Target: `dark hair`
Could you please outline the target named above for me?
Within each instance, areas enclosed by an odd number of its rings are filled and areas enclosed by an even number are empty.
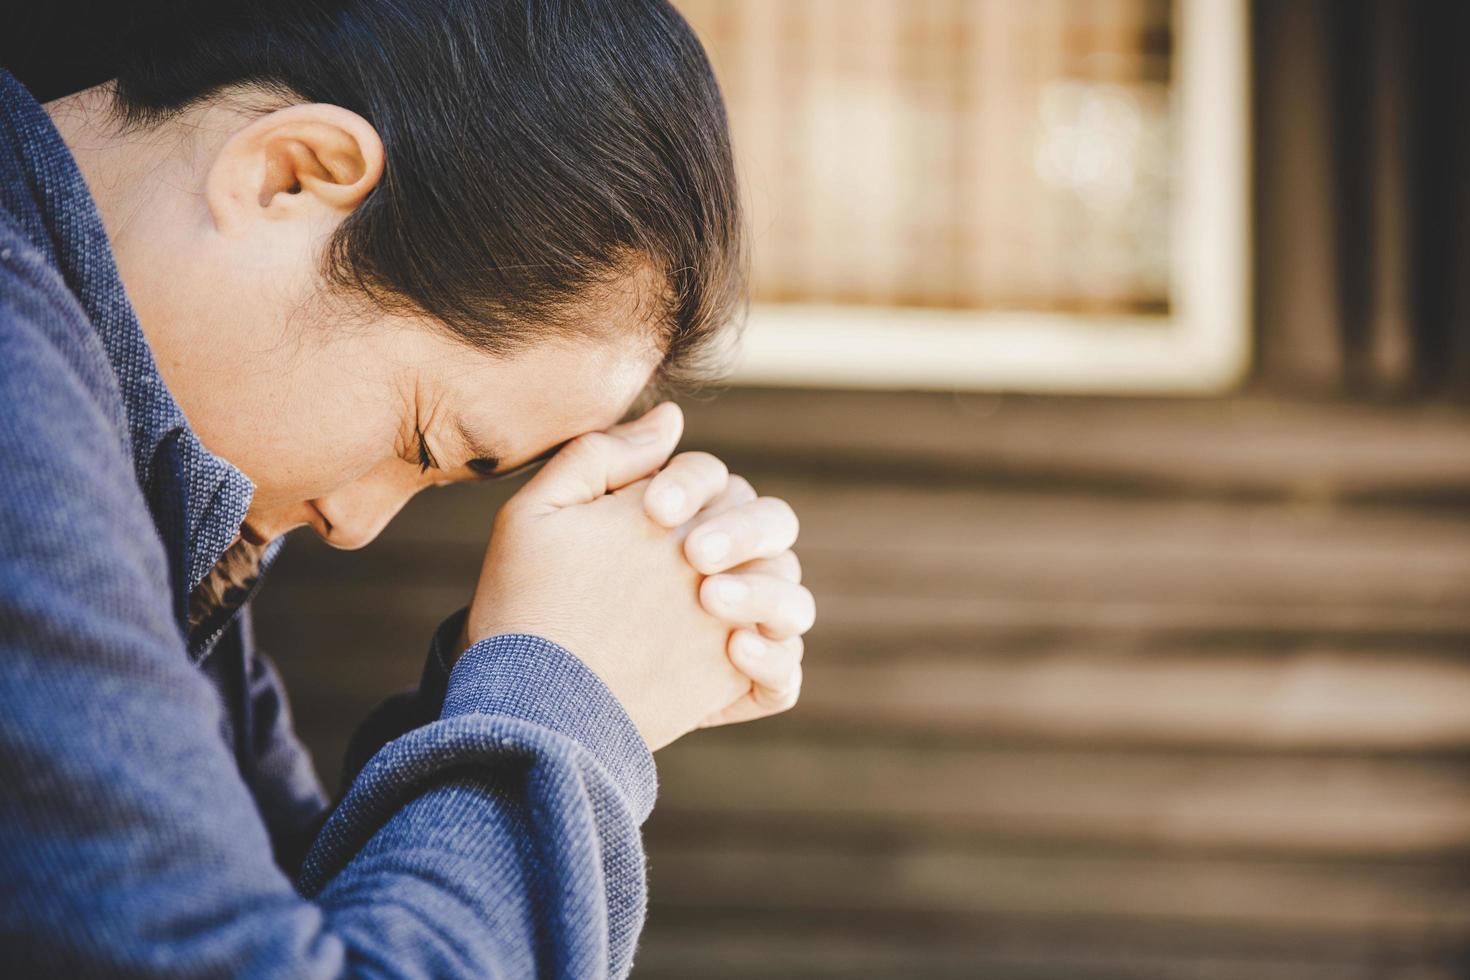
[[[283,98],[336,104],[363,116],[379,131],[387,166],[379,185],[340,226],[322,257],[329,282],[362,291],[384,310],[425,312],[465,342],[493,353],[509,353],[554,334],[578,331],[576,312],[601,290],[641,282],[640,306],[665,356],[655,386],[698,381],[721,367],[725,326],[737,320],[746,290],[742,222],[723,101],[702,47],[684,19],[664,0],[274,0],[230,4],[175,0],[145,5],[122,43],[115,108],[130,126],[158,122],[234,84],[251,84]]]

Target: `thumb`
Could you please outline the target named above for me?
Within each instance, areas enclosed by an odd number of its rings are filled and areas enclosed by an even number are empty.
[[[517,495],[523,497],[523,503],[539,510],[551,510],[590,502],[609,492],[648,476],[657,471],[669,458],[682,436],[684,421],[681,409],[674,402],[662,402],[636,420],[613,427],[606,431],[586,433],[570,441],[542,467]]]

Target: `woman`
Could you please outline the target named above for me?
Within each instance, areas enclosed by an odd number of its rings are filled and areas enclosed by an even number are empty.
[[[638,400],[709,371],[741,295],[741,231],[721,100],[697,40],[663,1],[351,0],[182,10],[139,26],[116,82],[41,107],[14,78],[0,72],[0,623],[0,944],[10,976],[624,976],[644,915],[641,826],[655,797],[652,751],[695,727],[756,718],[790,706],[800,685],[801,638],[814,614],[794,556],[795,516],[703,453],[673,455],[682,420],[671,403],[619,425]],[[421,488],[510,473],[551,456],[498,515],[474,598],[435,632],[419,690],[384,704],[354,739],[345,798],[329,808],[291,728],[275,672],[251,647],[248,602],[288,530],[304,524],[337,547],[361,547]]]

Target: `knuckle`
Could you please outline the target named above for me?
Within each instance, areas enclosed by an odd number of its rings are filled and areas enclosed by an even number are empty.
[[[724,515],[721,519],[729,532],[744,542],[749,546],[764,536],[765,528],[760,515],[747,509],[739,509]]]
[[[644,477],[644,478],[628,483],[614,493],[621,495],[627,495],[637,497],[644,495],[653,482],[653,477]]]
[[[794,539],[799,530],[799,519],[790,504],[782,498],[766,496],[758,498],[758,502],[762,509],[773,521],[789,528],[791,534]]]
[[[789,549],[772,559],[774,568],[777,574],[795,583],[801,583],[803,571],[800,560],[794,551]]]
[[[680,458],[684,460],[684,464],[695,471],[719,479],[724,479],[728,472],[726,465],[720,458],[708,452],[695,450],[680,454]]]
[[[799,584],[790,584],[792,590],[791,605],[791,614],[798,633],[804,633],[810,630],[814,624],[816,612],[815,605],[815,598],[809,589]]]
[[[777,711],[787,711],[796,705],[800,697],[803,678],[802,669],[798,665],[785,685],[779,690],[774,699]]]
[[[746,502],[756,499],[757,495],[755,489],[748,479],[741,475],[731,473],[728,479],[727,490],[734,499]]]
[[[716,610],[728,607],[735,604],[725,596],[730,593],[723,591],[730,588],[725,584],[729,577],[717,574],[713,574],[706,577],[699,587],[702,604],[707,608]]]
[[[601,432],[594,431],[584,433],[571,440],[560,452],[576,460],[594,460],[602,458],[607,452],[613,437]]]

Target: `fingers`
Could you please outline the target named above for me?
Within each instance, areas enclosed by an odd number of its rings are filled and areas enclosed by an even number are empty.
[[[643,498],[645,510],[650,518],[667,528],[674,528],[687,521],[725,490],[729,481],[729,473],[723,461],[710,453],[694,451],[681,453],[673,458],[664,469],[654,476]]]
[[[613,490],[653,474],[669,458],[682,434],[684,417],[676,404],[665,401],[635,421],[613,427],[604,432],[590,432],[573,439],[548,461],[514,498],[519,506],[546,511],[590,502]]]
[[[815,604],[811,593],[804,586],[781,577],[764,574],[722,574],[708,577],[700,585],[701,603],[707,612],[730,623],[759,624],[760,631],[768,638],[783,639],[799,636],[811,629],[815,618]]]
[[[723,490],[695,515],[700,523],[713,517],[733,509],[737,506],[756,500],[758,495],[748,480],[739,474],[730,474]]]
[[[675,535],[681,543],[693,530],[713,517],[727,512],[741,505],[757,499],[757,494],[747,479],[737,474],[730,474],[724,489],[688,520],[673,530]]]
[[[746,561],[773,557],[792,548],[799,534],[799,521],[789,504],[779,498],[761,497],[737,505],[702,522],[690,531],[684,545],[686,557],[694,568],[707,575],[722,572]]]
[[[727,571],[734,573],[754,573],[772,575],[798,584],[802,579],[802,566],[795,552],[789,550],[772,558],[752,560],[733,567]]]
[[[741,673],[750,678],[754,686],[750,694],[756,703],[769,711],[785,710],[795,703],[799,695],[801,680],[801,664],[804,653],[804,645],[800,636],[779,640],[768,639],[748,630],[737,630],[732,633],[728,646],[731,662]]]
[[[804,676],[802,664],[805,646],[799,637],[776,641],[764,638],[748,630],[737,630],[729,637],[728,650],[732,665],[750,680],[750,689],[726,707],[703,720],[700,727],[707,727],[744,722],[772,715],[790,709],[799,700]]]
[[[683,433],[684,421],[682,410],[676,403],[667,401],[655,405],[638,418],[611,426],[604,430],[606,434],[626,438],[635,443],[648,440],[636,435],[649,429],[664,430],[672,429],[673,441],[676,445]],[[639,475],[650,475],[650,471]]]

